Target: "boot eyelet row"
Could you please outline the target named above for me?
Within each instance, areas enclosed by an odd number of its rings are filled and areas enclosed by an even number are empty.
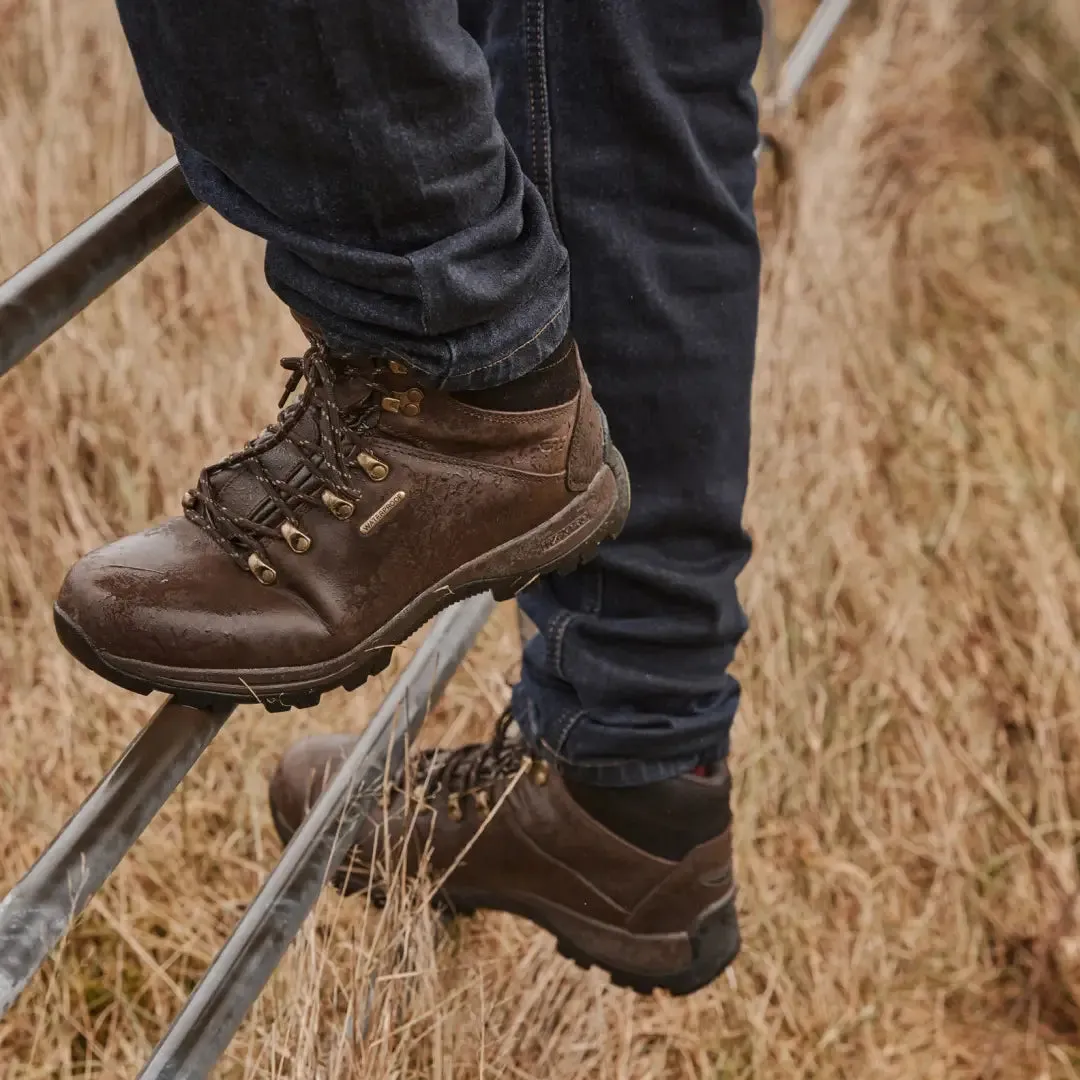
[[[284,522],[280,528],[280,532],[290,549],[297,554],[303,554],[309,551],[313,544],[312,538],[290,522]],[[338,520],[344,520],[352,516],[355,509],[355,504],[336,495],[328,490],[324,490],[321,497],[324,504]],[[247,562],[248,568],[263,585],[274,585],[277,579],[277,574],[273,567],[255,553],[250,553]]]

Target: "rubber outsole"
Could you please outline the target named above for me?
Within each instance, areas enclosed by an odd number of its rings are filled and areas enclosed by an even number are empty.
[[[613,985],[629,989],[641,995],[649,995],[658,990],[677,998],[694,993],[713,983],[733,962],[740,951],[741,943],[734,898],[715,911],[707,914],[688,932],[692,955],[691,963],[684,968],[665,974],[647,973],[618,967],[590,954],[586,949],[554,929],[542,915],[517,905],[497,902],[474,906],[456,904],[452,898],[443,898],[432,902],[450,916],[471,916],[483,910],[507,913],[526,919],[553,936],[559,953],[584,971],[595,968],[604,972]]]
[[[603,542],[619,535],[629,510],[630,493],[625,465],[615,447],[609,443],[605,450],[605,462],[615,475],[617,499],[606,519],[577,547],[548,564],[498,580],[481,580],[438,591],[423,609],[421,617],[405,624],[395,638],[366,654],[364,660],[341,675],[330,676],[307,687],[280,692],[250,693],[196,690],[164,680],[156,682],[117,668],[93,644],[80,628],[59,607],[54,605],[54,625],[60,642],[80,663],[106,680],[127,690],[142,695],[158,692],[170,693],[178,703],[197,708],[209,708],[226,702],[260,704],[270,712],[278,713],[317,705],[323,694],[336,689],[355,690],[390,665],[394,649],[445,609],[471,597],[490,591],[497,602],[509,600],[539,577],[548,573],[569,574],[592,559]]]

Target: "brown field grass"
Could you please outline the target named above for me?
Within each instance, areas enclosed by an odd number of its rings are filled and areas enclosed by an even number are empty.
[[[406,896],[385,917],[327,895],[225,1058],[217,1075],[232,1078],[709,1078],[713,1080],[1063,1080],[1080,1076],[1080,653],[1080,10],[1074,0],[883,0],[864,6],[786,130],[796,168],[783,192],[761,188],[767,258],[749,521],[759,547],[743,587],[753,626],[738,663],[747,690],[735,751],[744,954],[728,979],[689,1000],[639,999],[561,960],[547,936],[507,917],[479,917],[444,933]],[[0,385],[0,706],[6,731],[0,765],[0,888],[14,882],[143,722],[149,706],[81,671],[54,641],[48,609],[65,567],[83,551],[170,511],[202,462],[231,448],[271,415],[277,380],[260,378],[298,337],[261,282],[259,245],[205,214]],[[133,1076],[278,855],[265,804],[265,780],[280,750],[303,730],[361,727],[380,691],[375,687],[284,718],[245,708],[230,723],[0,1027],[0,1076],[7,1080]],[[0,278],[11,272],[168,153],[167,140],[148,117],[109,0],[0,0]],[[480,730],[504,702],[516,660],[515,622],[509,609],[490,627],[439,707],[432,732]],[[780,0],[786,28],[808,5]]]

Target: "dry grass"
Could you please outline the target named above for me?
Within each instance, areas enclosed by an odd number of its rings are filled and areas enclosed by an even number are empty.
[[[731,978],[687,1001],[639,1000],[556,958],[549,938],[507,917],[480,918],[444,934],[405,896],[386,918],[328,896],[224,1060],[221,1077],[709,1078],[713,1080],[1063,1080],[1080,1076],[1080,922],[1076,849],[1080,795],[1080,487],[1080,25],[1074,0],[884,0],[861,13],[859,50],[839,48],[791,131],[797,175],[765,216],[768,251],[750,519],[759,551],[743,587],[754,625],[739,664],[748,691],[737,738],[738,844],[746,949]],[[54,642],[48,608],[65,566],[83,551],[171,509],[201,462],[233,445],[269,414],[276,389],[260,376],[298,337],[261,283],[258,246],[206,214],[0,386],[0,494],[7,528],[0,560],[0,699],[7,733],[0,768],[0,881],[13,883],[139,726],[147,706],[83,673]],[[282,719],[249,708],[231,722],[0,1028],[0,1073],[6,1080],[133,1075],[277,856],[265,809],[264,780],[279,750],[302,730],[361,726],[378,689]],[[108,1],[0,0],[0,276],[14,269],[167,153],[167,142],[148,119]],[[505,697],[515,661],[514,623],[505,611],[450,690],[433,729],[484,725]]]

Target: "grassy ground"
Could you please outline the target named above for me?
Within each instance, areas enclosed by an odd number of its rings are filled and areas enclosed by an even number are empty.
[[[745,952],[729,979],[686,1001],[640,1000],[557,958],[549,938],[507,917],[481,917],[443,934],[406,897],[384,918],[328,896],[220,1066],[221,1077],[709,1078],[713,1080],[1064,1080],[1080,1076],[1080,881],[1076,853],[1080,807],[1080,487],[1080,16],[1074,0],[882,0],[859,11],[854,35],[811,89],[787,131],[795,169],[784,190],[761,186],[767,258],[749,519],[759,551],[743,585],[753,627],[738,664],[747,689],[735,755]],[[54,641],[48,610],[64,568],[86,549],[172,510],[201,463],[233,446],[271,415],[276,386],[255,376],[300,341],[261,281],[258,245],[206,214],[0,385],[0,704],[6,731],[0,767],[0,886],[13,883],[142,723],[148,706],[80,671]],[[362,727],[378,689],[282,718],[247,708],[232,721],[0,1027],[0,1074],[7,1080],[133,1076],[276,858],[263,787],[278,752],[302,730]],[[108,0],[0,0],[0,277],[12,271],[169,152],[148,118]],[[432,731],[482,729],[505,699],[516,660],[513,612],[503,611],[448,692]],[[792,24],[807,5],[780,0]]]

